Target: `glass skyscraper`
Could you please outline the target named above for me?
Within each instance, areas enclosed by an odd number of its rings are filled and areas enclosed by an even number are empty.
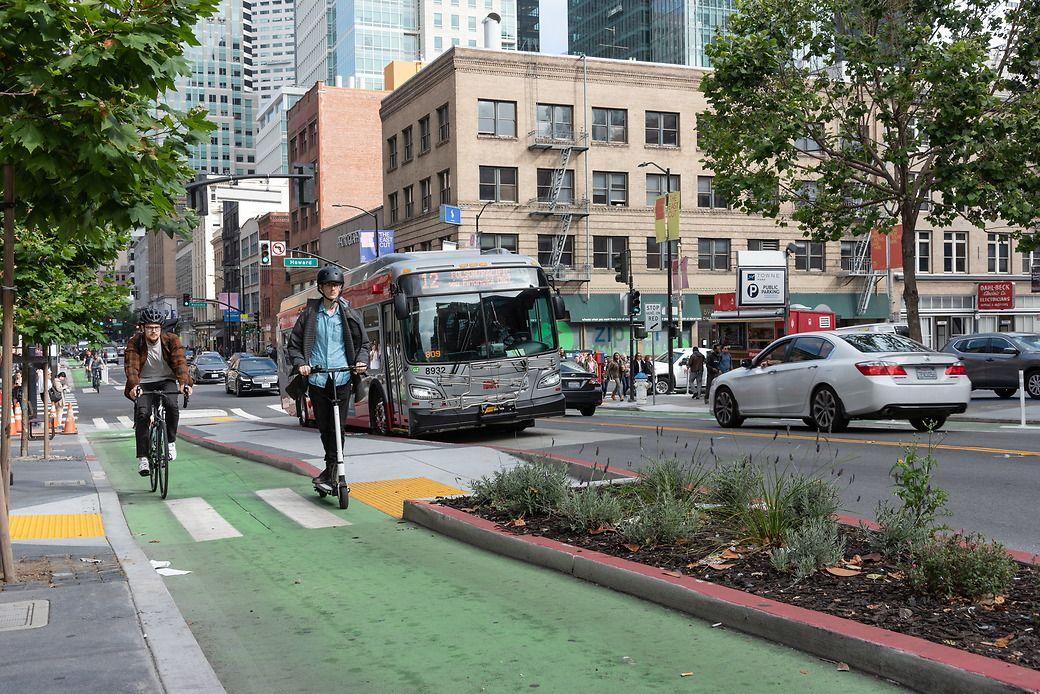
[[[396,60],[417,60],[419,44],[418,35],[417,0],[338,0],[335,9],[335,39],[331,49],[334,54],[334,75],[343,77],[345,83],[353,76],[356,88],[381,89],[383,85],[383,69],[387,63]]]

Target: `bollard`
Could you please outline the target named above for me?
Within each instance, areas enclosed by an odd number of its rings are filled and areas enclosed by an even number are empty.
[[[1020,417],[1021,419],[1020,424],[1022,427],[1026,427],[1026,409],[1025,400],[1026,396],[1024,376],[1024,371],[1020,369],[1018,373],[1019,379],[1020,412]]]

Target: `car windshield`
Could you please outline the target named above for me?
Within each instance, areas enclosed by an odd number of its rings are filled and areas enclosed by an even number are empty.
[[[239,369],[243,371],[272,371],[276,370],[276,365],[274,361],[268,358],[246,358],[239,361]]]
[[[1021,335],[1013,338],[1016,343],[1025,351],[1040,351],[1040,335]]]
[[[932,350],[916,342],[896,334],[876,333],[861,333],[859,334],[841,334],[840,337],[859,351],[865,353],[923,352],[931,352]]]
[[[523,290],[451,295],[410,297],[409,314],[403,325],[408,360],[413,363],[465,362],[500,357],[520,357],[538,355],[558,348],[546,289],[531,288]]]
[[[209,366],[216,365],[222,366],[226,364],[221,357],[216,357],[203,355],[198,358],[196,363],[201,365],[205,365]]]
[[[668,353],[663,353],[656,357],[655,362],[668,363]],[[673,351],[673,360],[678,359],[682,356],[683,352],[679,351]]]

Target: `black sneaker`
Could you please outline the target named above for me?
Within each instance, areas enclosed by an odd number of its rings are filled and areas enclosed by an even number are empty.
[[[312,478],[312,482],[316,485],[322,484],[320,485],[332,486],[331,476],[327,470],[318,475],[318,476]]]

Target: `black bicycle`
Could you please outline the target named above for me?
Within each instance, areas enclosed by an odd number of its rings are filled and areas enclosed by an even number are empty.
[[[162,499],[166,499],[168,491],[169,479],[169,453],[166,423],[165,393],[159,392],[141,393],[141,397],[150,396],[149,453],[150,491],[155,492],[158,488]],[[185,393],[182,409],[186,409],[189,401],[189,396]]]
[[[100,394],[100,389],[102,377],[101,376],[101,369],[92,369],[92,385],[98,394]]]

